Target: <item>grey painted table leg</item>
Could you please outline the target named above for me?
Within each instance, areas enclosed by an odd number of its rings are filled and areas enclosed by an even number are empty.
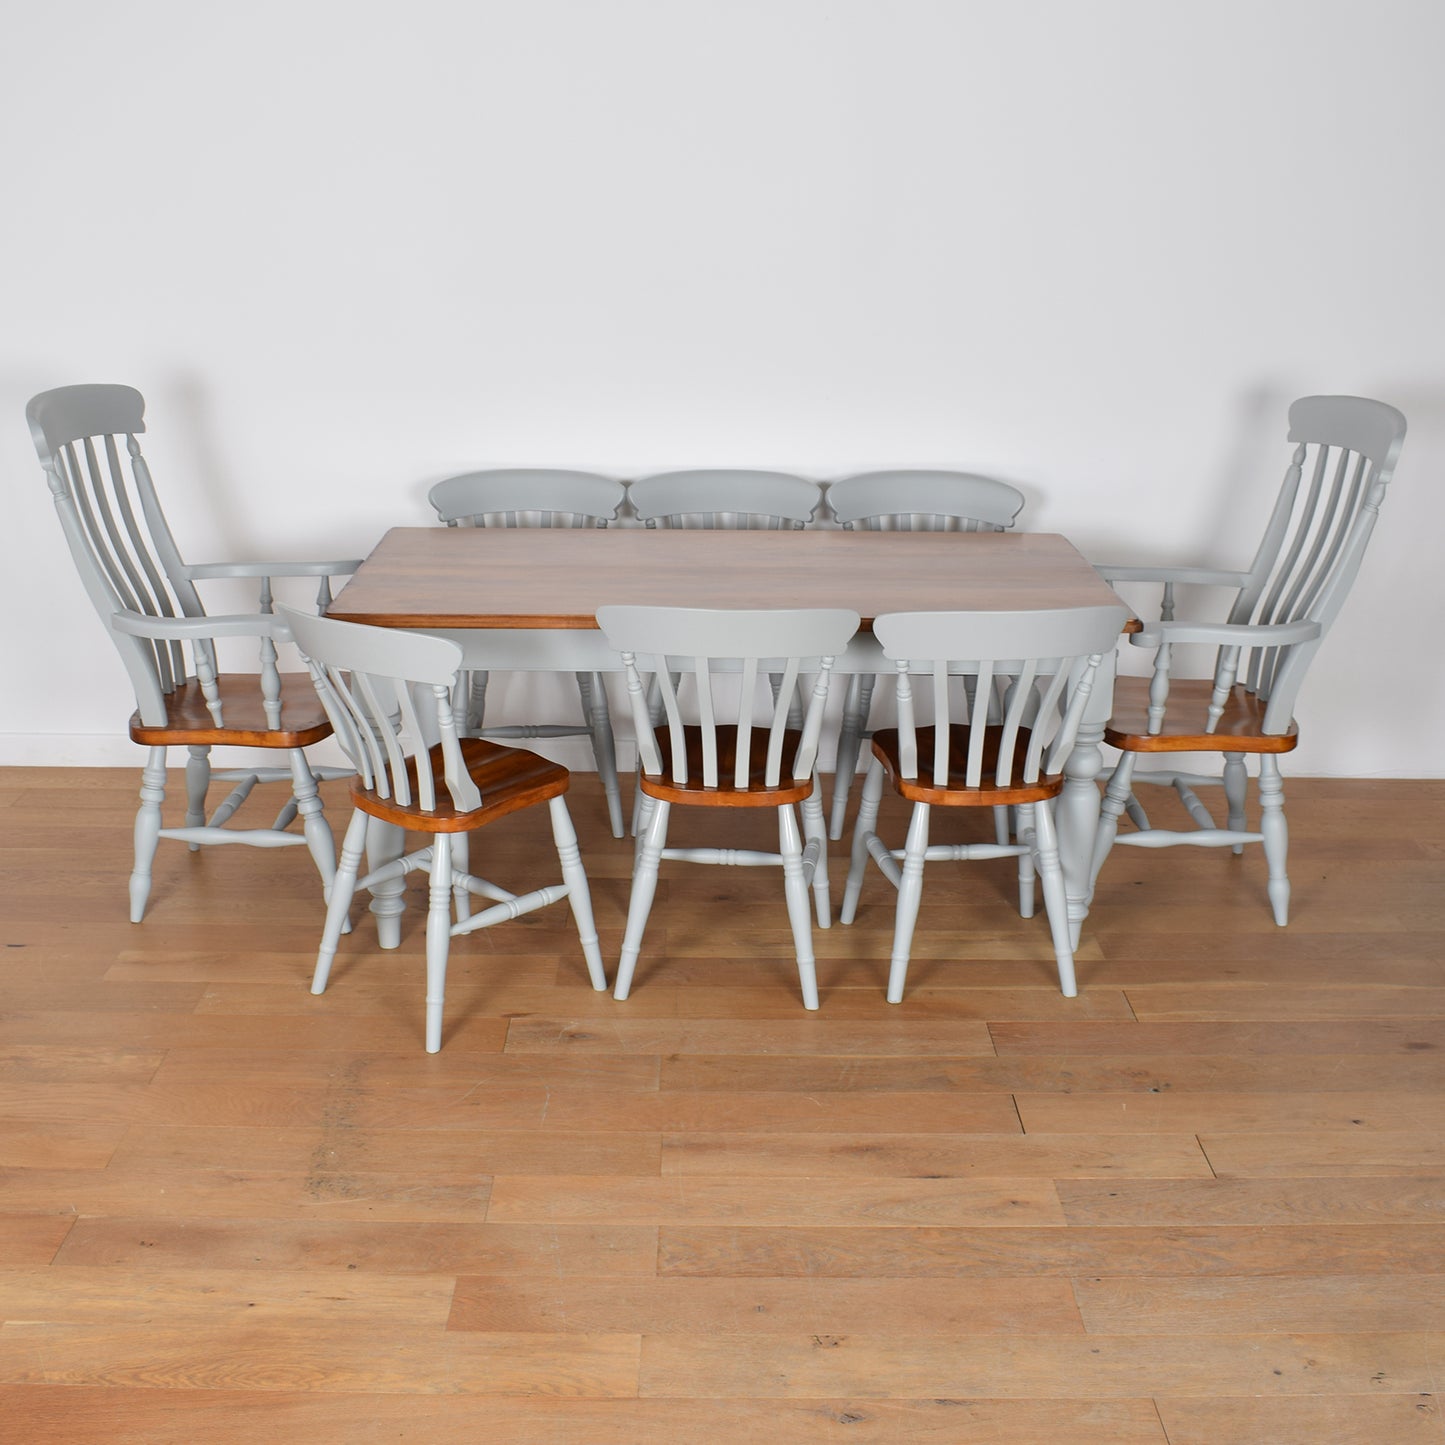
[[[400,877],[372,886],[370,909],[375,918],[379,946],[385,950],[399,947],[401,936],[401,917],[405,910],[405,877]],[[373,871],[403,856],[406,834],[403,828],[371,818],[367,832],[367,857],[368,871]]]

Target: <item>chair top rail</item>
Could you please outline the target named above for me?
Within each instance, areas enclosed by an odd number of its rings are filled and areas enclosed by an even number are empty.
[[[945,521],[966,522],[987,530],[1005,530],[1012,527],[1024,504],[1024,495],[1016,488],[992,478],[971,473],[942,470],[894,469],[866,472],[835,481],[827,489],[826,500],[830,516],[842,525],[879,523],[917,518],[919,523],[909,522],[913,530],[946,530]]]
[[[665,524],[672,518],[737,518],[731,525],[741,526],[743,518],[761,518],[801,526],[813,521],[823,497],[821,486],[791,473],[742,469],[695,469],[658,474],[633,481],[628,488],[629,503],[637,517],[650,525]]]
[[[595,473],[562,469],[514,468],[475,471],[444,479],[432,487],[427,495],[440,520],[450,525],[465,523],[486,526],[488,517],[513,518],[492,525],[556,525],[555,517],[567,516],[586,520],[568,525],[598,525],[615,519],[627,493],[624,483]]]

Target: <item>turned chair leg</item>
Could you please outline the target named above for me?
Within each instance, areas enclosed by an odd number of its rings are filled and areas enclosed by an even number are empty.
[[[206,824],[206,801],[211,778],[210,745],[190,745],[188,749],[189,757],[186,767],[187,807],[185,816],[187,827],[200,827]],[[191,852],[199,851],[202,844],[193,841],[188,845]]]
[[[1246,818],[1245,809],[1248,777],[1243,754],[1229,753],[1224,755],[1223,786],[1227,804],[1227,826],[1232,831],[1244,831]],[[1237,857],[1243,853],[1243,843],[1235,843],[1231,850]]]
[[[340,860],[330,888],[326,919],[310,991],[318,995],[325,991],[334,957],[354,896],[368,834],[368,816],[357,809],[353,814],[343,841]]]
[[[896,910],[894,936],[886,998],[889,1003],[901,1003],[911,951],[911,945],[922,897],[923,871],[929,836],[930,805],[915,802],[906,841]]]
[[[818,927],[825,929],[831,927],[831,907],[827,861],[827,830],[822,803],[818,777],[815,771],[813,779],[813,791],[801,802],[802,830],[805,851],[814,858],[812,878],[812,888]]]
[[[849,867],[840,914],[841,923],[851,924],[854,920],[869,856],[869,840],[875,836],[877,818],[881,802],[884,771],[881,763],[875,758],[870,765],[861,797],[859,812],[854,831]]]
[[[606,991],[607,985],[591,901],[588,880],[582,863],[576,834],[564,798],[558,797],[550,800],[549,806],[553,835],[570,904],[592,985],[597,991]]]
[[[804,1006],[815,1011],[819,1005],[812,935],[812,917],[803,862],[803,844],[796,816],[790,804],[778,808],[779,834],[786,904],[794,938],[797,965]]]
[[[149,749],[148,760],[143,770],[140,794],[141,805],[137,812],[134,825],[134,862],[129,884],[130,921],[137,924],[142,921],[152,886],[152,870],[162,824],[162,806],[165,796],[167,750],[163,745]]]
[[[425,1050],[435,1054],[441,1047],[446,975],[451,934],[452,837],[448,833],[434,834],[429,872],[429,901],[426,930]]]
[[[1032,815],[1026,822],[1021,816],[1020,832],[1028,831],[1029,840],[1037,854],[1039,876],[1054,947],[1061,991],[1065,997],[1077,997],[1071,923],[1068,917],[1068,901],[1058,846],[1057,832],[1050,803],[1040,802],[1020,809]]]
[[[600,780],[606,797],[610,826],[614,837],[623,838],[626,832],[623,815],[614,736],[604,682],[600,674],[579,672],[575,676]]]
[[[619,1000],[628,998],[647,921],[655,894],[662,851],[665,845],[671,803],[649,798],[650,813],[640,839],[633,876],[627,920],[613,997]]]
[[[1268,891],[1276,923],[1281,927],[1287,925],[1291,890],[1287,873],[1288,829],[1285,817],[1282,780],[1277,758],[1265,753],[1261,758],[1259,781],[1263,843],[1269,874]]]

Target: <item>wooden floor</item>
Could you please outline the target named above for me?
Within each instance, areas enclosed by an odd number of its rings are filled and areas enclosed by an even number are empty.
[[[755,1441],[1125,1445],[1445,1442],[1445,783],[1289,781],[1295,917],[1286,931],[1272,925],[1259,852],[1116,850],[1084,935],[1077,1000],[1058,994],[1044,921],[1018,919],[1008,862],[931,868],[906,1003],[883,1002],[892,897],[874,869],[856,927],[818,934],[822,1011],[801,1009],[778,875],[667,864],[634,993],[625,1004],[590,991],[565,905],[454,944],[443,1052],[423,1054],[420,909],[411,910],[401,951],[383,955],[361,910],[323,998],[306,991],[321,917],[306,854],[162,845],[150,915],[140,927],[124,921],[135,772],[1,771],[0,990],[0,1439],[26,1445],[132,1442],[577,1442],[582,1445]],[[610,969],[620,944],[631,852],[608,835],[596,778],[578,776],[572,794]],[[551,878],[544,809],[495,829],[498,882]]]

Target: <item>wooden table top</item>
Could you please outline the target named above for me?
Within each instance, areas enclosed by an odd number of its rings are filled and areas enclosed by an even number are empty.
[[[995,610],[1119,604],[1119,598],[1067,539],[1057,534],[881,532],[835,530],[774,532],[646,529],[535,529],[422,527],[391,529],[328,608],[334,618],[386,626],[443,629],[593,629],[596,608],[608,604],[770,608],[840,607],[858,610],[866,630],[876,616],[898,611]]]

